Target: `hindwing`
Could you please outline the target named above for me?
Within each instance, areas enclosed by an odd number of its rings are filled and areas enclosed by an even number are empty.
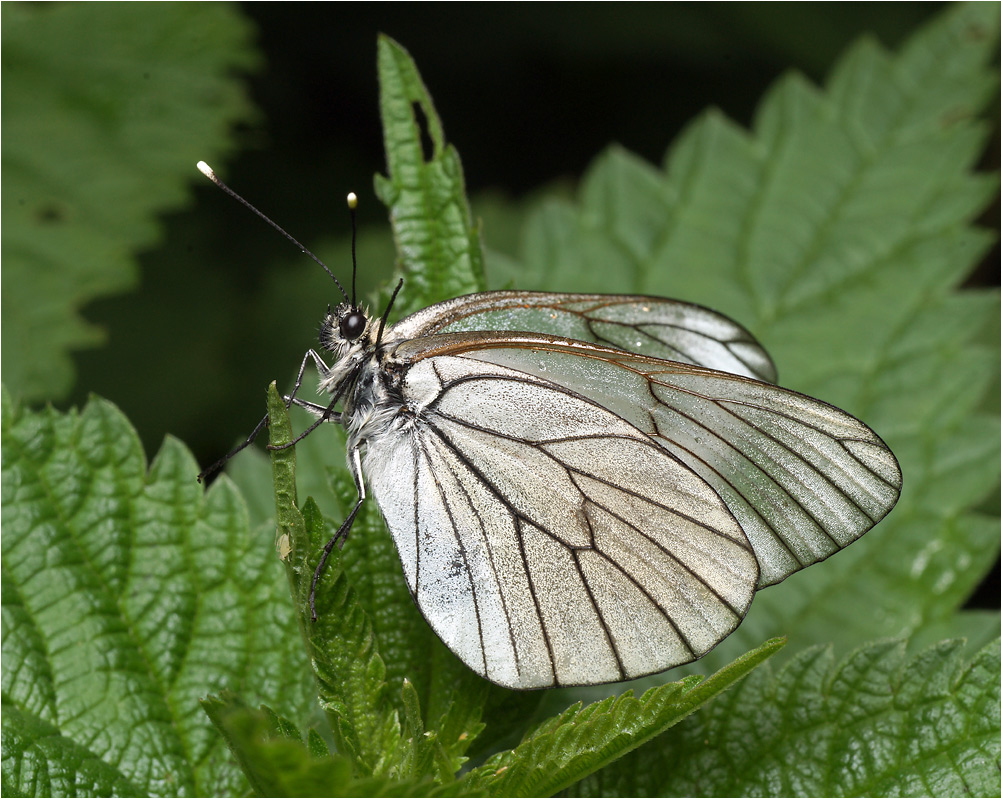
[[[634,678],[695,660],[731,632],[744,616],[758,581],[758,564],[741,526],[711,486],[670,452],[628,422],[589,399],[542,378],[474,359],[442,355],[419,359],[408,368],[400,386],[404,408],[391,428],[368,439],[363,471],[395,541],[409,587],[422,613],[442,640],[470,667],[497,684],[518,688],[597,683]]]

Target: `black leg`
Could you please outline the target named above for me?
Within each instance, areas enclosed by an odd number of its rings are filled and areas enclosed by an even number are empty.
[[[315,603],[315,597],[316,587],[328,559],[334,547],[339,541],[342,547],[347,538],[354,520],[365,498],[361,496],[348,516],[325,546],[320,560],[313,575],[309,595],[309,604],[312,622],[316,622],[317,618]]]
[[[320,416],[306,429],[294,439],[292,441],[282,445],[267,445],[268,450],[283,450],[294,446],[314,431],[323,423],[327,421],[339,421],[340,415],[333,410],[336,403],[340,401],[340,392],[325,409],[324,407]],[[292,400],[298,404],[299,400]]]
[[[253,430],[246,440],[217,461],[201,472],[197,477],[197,480],[200,484],[206,478],[222,469],[229,460],[253,442],[257,436],[268,424],[269,419],[267,413]]]
[[[338,385],[329,404],[318,418],[311,425],[292,441],[284,445],[268,445],[268,450],[279,450],[292,447],[311,433],[325,421],[340,421],[341,417],[334,409],[347,389],[353,382],[357,369],[353,372],[346,376]],[[289,403],[296,400],[290,395]]]
[[[283,397],[287,408],[294,404],[305,408],[315,413],[322,413],[324,419],[336,421],[340,420],[340,415],[333,412],[333,403],[328,407],[321,406],[315,403],[297,399],[295,395],[301,386],[306,366],[311,357],[322,379],[330,375],[330,370],[316,352],[311,349],[304,355],[293,390],[290,394]],[[199,483],[222,469],[229,460],[252,443],[268,423],[268,417],[267,415],[257,424],[247,439],[224,456],[201,472],[196,478]],[[312,432],[317,425],[313,425],[308,432]],[[304,436],[300,436],[292,444],[298,442]]]

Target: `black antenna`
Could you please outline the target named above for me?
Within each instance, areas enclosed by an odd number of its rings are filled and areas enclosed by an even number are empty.
[[[389,300],[385,311],[381,318],[379,327],[375,343],[375,347],[378,348],[382,337],[386,321],[397,296],[403,285],[403,279],[401,278],[395,288]]]
[[[350,213],[352,228],[352,238],[351,243],[352,263],[353,267],[352,274],[352,281],[351,304],[352,308],[357,308],[356,303],[356,274],[357,270],[356,251],[357,224],[356,219],[356,212],[358,201],[357,197],[354,192],[350,192],[347,196],[347,202]]]
[[[289,240],[303,252],[323,268],[335,283],[347,301],[348,296],[341,284],[328,267],[315,255],[290,234],[229,187],[217,177],[214,171],[203,161],[199,161],[197,166],[200,171],[221,189],[242,204]],[[353,255],[354,253],[354,234],[353,236]],[[351,304],[354,306],[354,296]],[[353,228],[354,226],[354,213],[353,215]],[[353,271],[353,284],[354,282],[354,269]]]

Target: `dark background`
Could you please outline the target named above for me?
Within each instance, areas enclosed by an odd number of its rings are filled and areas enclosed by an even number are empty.
[[[241,150],[229,163],[213,164],[228,182],[308,245],[348,232],[342,197],[351,188],[362,196],[361,228],[386,230],[385,212],[372,195],[372,174],[385,170],[375,65],[377,32],[387,33],[410,51],[434,100],[448,139],[460,152],[470,195],[492,190],[516,200],[553,181],[574,182],[603,148],[614,141],[656,164],[681,128],[707,107],[714,106],[745,127],[767,88],[787,69],[795,69],[820,84],[840,52],[866,32],[891,49],[943,7],[937,3],[711,3],[465,4],[253,3],[240,8],[254,22],[264,63],[246,82],[260,117],[237,132]],[[268,269],[297,257],[288,244],[207,183],[196,184],[193,208],[166,218],[164,246],[142,257],[142,286],[135,294],[93,302],[83,313],[110,332],[107,347],[78,354],[78,389],[68,404],[81,404],[91,390],[118,403],[138,428],[151,457],[168,431],[184,440],[205,464],[246,434],[262,413],[264,388],[271,379],[288,380],[312,339],[326,300],[304,291],[300,307],[276,298]],[[998,282],[998,250],[991,254],[973,283],[987,286]],[[999,586],[997,569],[977,600],[981,606],[998,607]],[[392,264],[362,264],[367,286],[388,275]],[[998,168],[997,131],[984,166]],[[997,225],[998,206],[985,214],[985,224]],[[151,330],[150,339],[127,334],[129,330]],[[163,385],[177,385],[177,394],[164,397]],[[277,325],[285,343],[270,343]]]

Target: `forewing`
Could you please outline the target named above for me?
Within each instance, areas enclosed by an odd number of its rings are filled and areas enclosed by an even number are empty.
[[[459,334],[411,343],[411,357],[419,357],[418,350],[457,355],[543,377],[597,403],[643,432],[708,482],[726,503],[750,541],[760,565],[759,587],[776,583],[798,569],[824,559],[861,536],[889,512],[900,494],[901,474],[893,454],[873,431],[849,414],[823,402],[773,385],[729,374],[631,355],[623,352],[545,337],[465,335]]]
[[[435,632],[468,666],[497,684],[515,688],[604,683],[658,672],[701,656],[738,625],[752,599],[759,569],[745,535],[720,498],[703,479],[640,431],[595,403],[542,379],[476,360],[439,355],[422,359],[408,369],[400,390],[405,406],[413,410],[401,424],[368,439],[364,472],[396,543],[410,591]]]
[[[729,318],[701,306],[670,299],[641,296],[572,294],[508,291],[496,291],[464,296],[430,306],[402,320],[388,332],[393,339],[410,339],[438,334],[471,331],[521,331],[554,335],[569,339],[598,344],[652,357],[696,365],[775,383],[776,369],[768,354],[747,330]]]

